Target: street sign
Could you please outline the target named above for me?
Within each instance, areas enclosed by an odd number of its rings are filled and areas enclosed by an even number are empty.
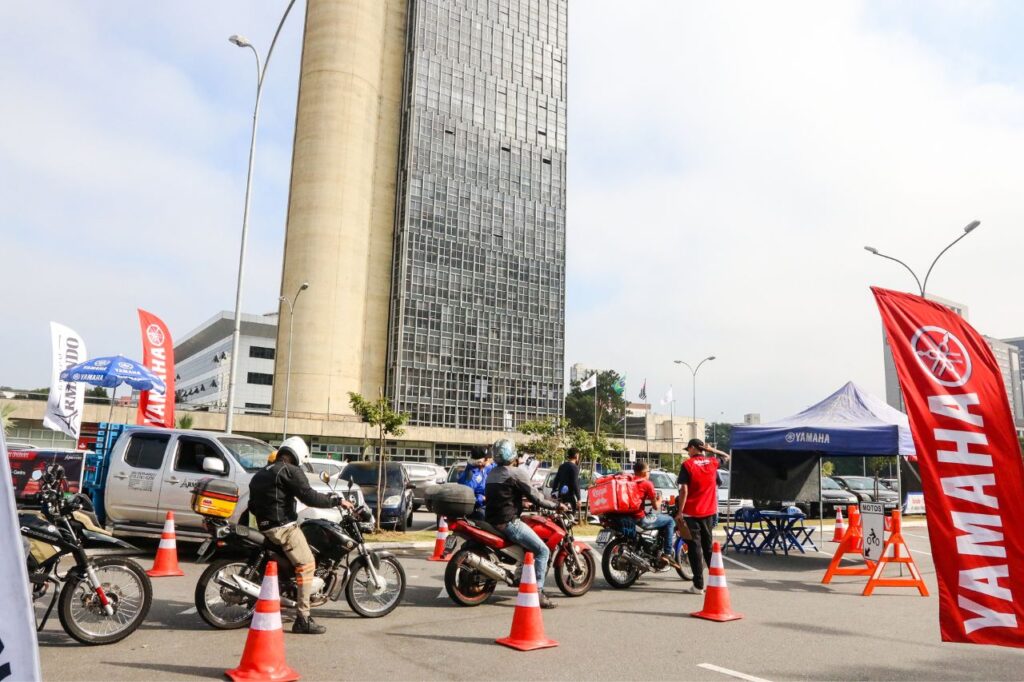
[[[865,560],[878,561],[884,545],[885,519],[884,505],[880,503],[862,503],[860,505],[861,527],[863,540],[862,545],[862,553]]]
[[[903,513],[906,514],[925,514],[925,502],[923,493],[907,493],[905,499]]]
[[[628,459],[630,463],[635,463],[636,461],[636,450],[634,449],[629,449],[628,454]]]

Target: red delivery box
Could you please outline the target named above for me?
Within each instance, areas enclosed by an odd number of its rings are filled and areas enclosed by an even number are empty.
[[[642,508],[642,497],[632,476],[627,474],[618,474],[599,479],[591,486],[588,492],[588,503],[590,513],[595,515],[636,512]]]

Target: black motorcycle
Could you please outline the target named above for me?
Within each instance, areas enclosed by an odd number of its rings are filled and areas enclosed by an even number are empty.
[[[146,617],[152,602],[152,585],[141,566],[129,559],[115,556],[89,557],[85,546],[105,546],[138,552],[132,545],[112,537],[96,523],[82,496],[66,498],[67,484],[63,467],[51,464],[44,471],[33,471],[32,479],[40,483],[39,513],[19,512],[20,531],[26,542],[27,568],[34,601],[41,599],[53,588],[50,602],[36,630],[42,631],[56,604],[61,625],[70,636],[81,643],[94,645],[118,642],[136,630]],[[59,572],[60,562],[69,554],[75,561],[63,576]]]
[[[343,591],[351,609],[361,616],[371,618],[386,616],[396,608],[404,596],[406,577],[402,565],[394,555],[385,551],[373,551],[366,547],[362,533],[372,531],[372,512],[364,505],[351,511],[342,508],[340,524],[324,519],[309,519],[299,525],[315,557],[314,584],[311,605],[318,608],[329,601],[338,601]],[[272,560],[278,563],[281,606],[296,607],[297,589],[294,569],[281,548],[259,532],[247,526],[232,524],[222,519],[206,518],[203,523],[212,536],[200,546],[198,562],[209,562],[219,547],[249,553],[246,559],[228,558],[216,560],[201,574],[195,590],[195,602],[198,613],[212,628],[233,629],[247,627],[252,618],[267,563]]]
[[[604,548],[602,556],[602,572],[607,582],[614,588],[621,589],[630,587],[645,573],[667,572],[672,565],[658,566],[658,559],[663,546],[660,532],[656,530],[644,530],[635,519],[621,515],[604,515],[600,517],[602,528],[597,538],[597,545]],[[675,569],[680,578],[688,581],[693,579],[693,573],[688,562],[686,541],[677,535],[673,544],[673,558],[677,565]]]

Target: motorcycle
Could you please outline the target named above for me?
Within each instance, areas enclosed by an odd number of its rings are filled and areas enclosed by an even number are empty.
[[[361,616],[374,619],[389,614],[399,605],[404,595],[406,583],[404,568],[394,555],[385,551],[374,551],[366,548],[363,533],[372,531],[372,514],[367,507],[361,506],[351,510],[341,509],[340,523],[322,519],[308,519],[299,526],[316,558],[311,605],[317,607],[339,599],[343,591],[350,607]],[[233,524],[224,519],[204,518],[204,525],[211,535],[200,547],[197,562],[210,562],[220,547],[248,552],[247,559],[225,558],[212,562],[200,577],[195,590],[195,606],[205,622],[217,629],[236,629],[248,626],[252,618],[267,563],[272,560],[277,562],[281,606],[295,607],[298,593],[294,568],[281,548],[258,531],[247,526]]]
[[[646,572],[656,573],[667,572],[672,565],[659,566],[657,561],[662,549],[662,539],[658,530],[644,530],[635,519],[620,515],[601,515],[600,520],[603,528],[598,535],[597,545],[604,548],[602,555],[602,572],[607,582],[614,588],[621,589],[630,587]],[[686,542],[677,534],[673,544],[673,558],[677,566],[675,570],[681,579],[689,581],[694,578],[688,559]]]
[[[495,590],[498,580],[515,587],[519,582],[525,550],[509,541],[496,529],[486,522],[460,518],[450,521],[445,553],[454,551],[457,539],[461,538],[465,541],[449,560],[445,571],[445,588],[452,600],[461,606],[476,606],[487,600]],[[529,525],[549,548],[556,583],[563,594],[569,597],[583,596],[592,587],[596,570],[593,554],[587,545],[574,539],[571,528],[577,522],[571,512],[539,510],[539,513],[525,514],[520,519]]]
[[[91,645],[110,644],[120,641],[136,630],[146,617],[152,603],[152,585],[141,566],[129,559],[115,556],[90,557],[85,545],[111,547],[138,552],[131,544],[111,537],[87,510],[83,496],[64,498],[68,488],[63,466],[51,464],[43,471],[32,472],[33,479],[39,483],[40,512],[19,511],[20,532],[26,540],[27,569],[34,602],[42,599],[53,588],[50,602],[41,620],[37,624],[37,631],[42,631],[56,604],[62,628],[76,641]],[[76,563],[61,576],[59,566],[63,558],[70,555]]]

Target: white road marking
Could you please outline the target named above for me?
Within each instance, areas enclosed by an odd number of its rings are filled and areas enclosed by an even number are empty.
[[[909,533],[902,533],[905,535],[917,538],[929,540],[931,539],[927,536],[920,535]]]
[[[723,554],[722,557],[724,560],[737,565],[750,571],[759,572],[759,569],[755,568]]]
[[[448,596],[445,587],[442,586],[442,587],[439,593],[436,598],[439,599],[445,598]]]
[[[709,663],[703,663],[696,665],[698,667],[716,672],[736,678],[744,680],[748,682],[769,682],[768,680],[725,668]]]
[[[181,612],[179,615],[188,615],[197,614],[197,608],[193,606],[193,607]]]
[[[907,547],[909,548],[911,552],[928,555],[929,556],[933,556],[930,552],[922,550],[918,550],[914,549]]]

